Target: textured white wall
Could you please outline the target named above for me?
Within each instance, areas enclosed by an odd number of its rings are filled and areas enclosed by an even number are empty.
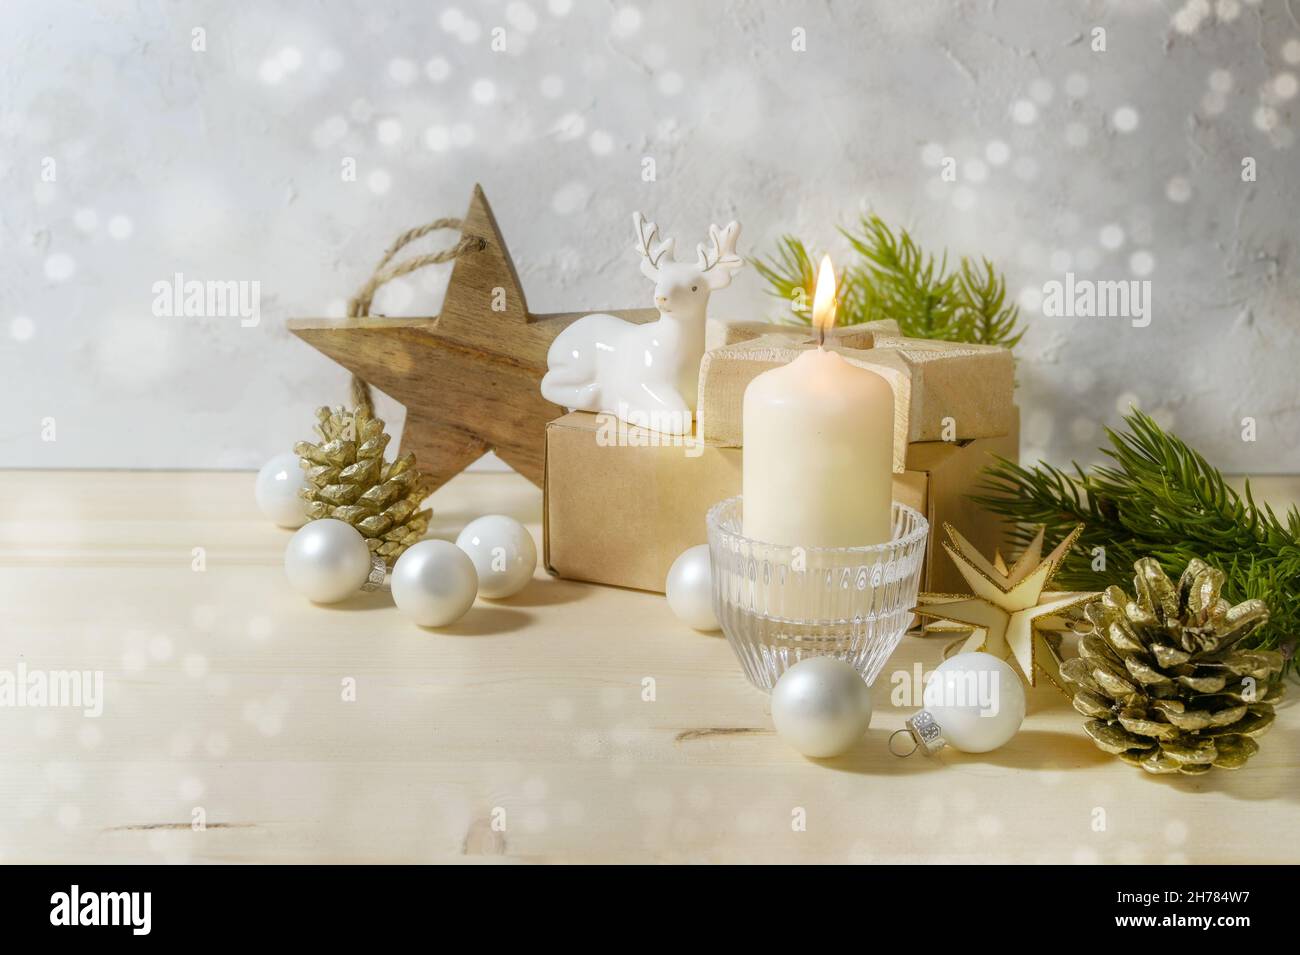
[[[345,398],[345,374],[282,329],[287,315],[337,313],[394,233],[432,217],[462,213],[473,181],[484,183],[536,311],[649,304],[630,249],[629,211],[641,207],[684,244],[698,242],[710,220],[741,219],[744,252],[766,249],[785,230],[840,250],[832,228],[870,207],[929,245],[991,256],[1030,306],[1043,282],[1070,270],[1095,279],[1151,278],[1154,321],[1142,329],[1118,319],[1031,319],[1019,367],[1025,455],[1091,461],[1103,427],[1134,399],[1230,470],[1300,471],[1296,249],[1300,171],[1295,140],[1300,21],[1284,0],[1129,2],[626,3],[530,0],[502,3],[5,2],[0,8],[0,379],[4,402],[0,465],[252,467],[308,431],[313,406]],[[191,278],[261,281],[263,318],[255,329],[231,319],[154,318],[151,284],[179,272]],[[390,289],[379,302],[392,315],[435,312],[448,274],[443,266]],[[752,271],[715,300],[717,314],[746,319],[773,311]],[[958,182],[940,180],[940,157],[958,160]],[[1258,442],[1240,440],[1242,417],[1258,419]],[[1257,159],[1258,182],[1241,182],[1241,159]],[[341,181],[341,159],[356,157],[358,181]],[[641,182],[642,157],[655,157],[658,181]],[[1107,29],[1107,51],[1091,50],[1092,28]],[[794,28],[807,30],[807,53],[790,49]],[[495,26],[505,27],[507,52],[490,49]],[[192,50],[193,29],[206,30],[206,53]],[[41,440],[44,418],[55,419],[56,441]]]

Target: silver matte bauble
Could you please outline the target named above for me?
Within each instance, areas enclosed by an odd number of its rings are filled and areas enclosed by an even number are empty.
[[[1019,731],[1026,712],[1026,698],[1020,676],[1002,659],[984,652],[958,653],[940,664],[928,679],[923,697],[925,709],[937,724],[944,741],[955,749],[969,753],[982,753],[996,749],[1010,741]]]
[[[680,620],[696,630],[711,632],[720,628],[714,612],[713,603],[710,552],[707,543],[684,550],[672,564],[667,576],[665,586],[667,600],[671,609]]]
[[[258,506],[265,517],[279,526],[292,529],[301,527],[307,522],[306,503],[298,492],[308,486],[304,473],[300,466],[298,456],[292,453],[281,453],[269,460],[258,472],[255,483],[255,498]]]
[[[367,582],[372,566],[370,551],[361,533],[345,522],[330,518],[310,521],[293,535],[286,549],[284,560],[286,574],[293,589],[316,603],[335,603],[359,592]]]
[[[486,515],[468,523],[455,542],[471,558],[477,573],[479,595],[491,599],[500,599],[514,595],[524,588],[532,578],[537,565],[537,551],[532,536],[524,525],[514,518],[503,515]]]
[[[771,711],[776,730],[781,739],[804,755],[817,758],[836,756],[846,751],[861,739],[869,724],[872,713],[871,693],[860,674],[847,662],[829,656],[818,656],[803,659],[787,669],[779,678],[771,694]]]
[[[464,615],[473,604],[478,588],[478,579],[474,564],[466,553],[454,544],[441,540],[423,540],[414,544],[400,556],[392,571],[391,589],[394,602],[405,615],[421,626],[436,627],[449,625]]]

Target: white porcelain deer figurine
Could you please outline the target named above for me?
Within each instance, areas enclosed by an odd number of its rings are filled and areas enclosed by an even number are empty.
[[[572,324],[557,336],[548,350],[548,370],[541,383],[542,396],[553,403],[576,410],[611,412],[629,423],[671,434],[690,434],[696,404],[699,368],[704,349],[707,304],[712,291],[726,287],[744,261],[734,251],[741,227],[734,220],[723,229],[710,225],[711,249],[697,245],[698,259],[692,264],[673,261],[674,240],[659,241],[658,228],[637,212],[634,216],[641,272],[655,284],[654,302],[661,316],[652,323],[637,324],[603,313],[587,315]]]

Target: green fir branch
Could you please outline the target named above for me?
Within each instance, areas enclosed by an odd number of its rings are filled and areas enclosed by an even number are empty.
[[[879,311],[897,320],[902,332],[910,337],[952,339],[959,330],[954,320],[958,306],[954,292],[957,277],[947,274],[946,254],[938,263],[920,248],[905,230],[897,237],[879,217],[875,215],[861,219],[857,232],[840,230],[863,261],[857,272],[859,282],[867,286]]]
[[[785,302],[787,309],[777,317],[778,322],[811,324],[810,312],[815,281],[815,266],[811,255],[800,239],[787,235],[778,241],[777,250],[769,261],[758,259],[751,260],[757,272],[768,284],[767,293]]]
[[[961,294],[960,319],[966,336],[958,340],[996,344],[1013,349],[1023,336],[1024,330],[1017,331],[1019,309],[1017,305],[1006,306],[1006,281],[994,268],[989,259],[981,259],[978,266],[963,258],[958,280]]]
[[[1086,526],[1078,544],[1067,557],[1057,578],[1063,588],[1098,591],[1112,584],[1130,588],[1133,563],[1143,556],[1154,556],[1174,580],[1194,556],[1225,572],[1222,596],[1232,604],[1256,597],[1269,605],[1270,621],[1250,638],[1253,648],[1285,648],[1289,667],[1300,628],[1300,512],[1293,506],[1282,521],[1270,508],[1255,503],[1248,484],[1239,494],[1204,457],[1136,408],[1124,418],[1127,431],[1106,430],[1111,447],[1102,449],[1112,462],[1086,472],[1076,464],[1074,475],[1044,463],[1027,467],[1002,459],[987,468],[976,503],[1014,522],[1013,540],[1023,546],[1041,524],[1053,546],[1080,522]]]
[[[839,283],[839,321],[844,324],[858,324],[879,319],[894,319],[905,336],[1013,347],[1021,338],[1018,307],[1006,305],[1006,282],[985,258],[977,264],[963,257],[955,271],[949,271],[946,252],[937,258],[925,251],[906,230],[894,231],[877,215],[863,217],[854,230],[841,229],[857,257],[842,270]],[[815,282],[815,255],[796,236],[783,236],[771,258],[752,260],[760,276],[767,282],[767,293],[788,304],[776,320],[808,324],[811,320],[810,308]]]

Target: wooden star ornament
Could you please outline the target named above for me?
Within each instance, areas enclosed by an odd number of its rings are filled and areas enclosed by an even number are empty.
[[[401,451],[411,450],[436,489],[489,450],[537,485],[542,486],[546,423],[565,411],[541,397],[539,382],[547,370],[547,352],[552,341],[566,326],[592,311],[603,311],[639,324],[659,317],[655,308],[612,310],[595,309],[553,314],[530,314],[519,278],[481,186],[475,185],[461,234],[481,240],[475,249],[456,258],[438,317],[398,318],[371,315],[344,319],[293,319],[287,324],[291,332],[405,406],[406,418],[400,439]]]
[[[1062,615],[1097,596],[1092,592],[1047,591],[1064,558],[1084,527],[1078,526],[1045,557],[1041,557],[1045,530],[1041,529],[1015,563],[1009,568],[999,552],[990,563],[952,525],[944,524],[950,540],[943,545],[970,588],[972,595],[921,594],[915,614],[973,631],[959,652],[980,651],[1014,659],[1031,686],[1037,685],[1037,673],[1041,671],[1053,684],[1060,685],[1058,656],[1047,642],[1047,632],[1060,628]]]

